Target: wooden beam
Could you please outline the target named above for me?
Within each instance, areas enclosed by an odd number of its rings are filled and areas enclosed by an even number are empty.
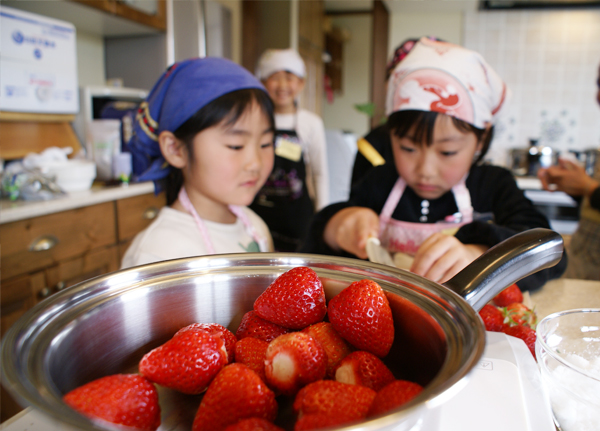
[[[242,7],[242,66],[254,74],[256,65],[261,52],[259,52],[260,46],[260,0],[242,0]]]
[[[373,4],[372,41],[372,63],[371,78],[371,100],[375,107],[375,114],[371,119],[371,128],[377,127],[385,114],[386,88],[386,72],[388,44],[389,14],[385,5],[381,0],[374,0]]]

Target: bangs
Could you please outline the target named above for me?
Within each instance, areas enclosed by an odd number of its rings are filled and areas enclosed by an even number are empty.
[[[195,136],[201,131],[222,123],[226,126],[234,125],[242,116],[246,110],[255,102],[258,104],[262,112],[267,116],[270,128],[275,130],[274,115],[274,105],[267,93],[261,89],[252,88],[250,89],[243,89],[228,93],[212,101],[199,110],[176,130],[173,132],[176,137],[186,143],[189,148]]]
[[[433,142],[433,135],[435,123],[439,113],[430,111],[408,110],[398,111],[391,114],[388,120],[388,123],[391,133],[399,138],[409,138],[417,145],[423,145],[430,146]],[[463,133],[474,132],[479,139],[484,130],[476,128],[470,124],[456,118],[449,116],[456,128]]]

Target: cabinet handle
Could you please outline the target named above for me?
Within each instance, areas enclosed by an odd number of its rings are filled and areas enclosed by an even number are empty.
[[[58,293],[59,292],[66,288],[66,283],[64,281],[60,281],[55,285],[55,289]]]
[[[36,252],[49,250],[59,243],[59,239],[52,235],[46,235],[41,237],[36,238],[29,246],[29,251]]]
[[[155,207],[148,207],[144,212],[142,216],[143,219],[148,220],[153,220],[158,215],[159,209]]]
[[[41,300],[50,296],[52,292],[51,291],[48,287],[45,287],[38,292],[38,296]]]

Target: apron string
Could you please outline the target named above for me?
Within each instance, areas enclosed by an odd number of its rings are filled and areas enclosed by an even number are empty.
[[[182,186],[178,195],[178,198],[185,209],[191,214],[194,219],[203,239],[205,245],[209,254],[215,254],[214,246],[211,240],[205,223],[199,216],[196,210],[192,204],[184,187]],[[229,205],[228,207],[232,213],[242,221],[246,231],[258,244],[261,251],[267,251],[267,241],[259,235],[247,216],[239,206]]]

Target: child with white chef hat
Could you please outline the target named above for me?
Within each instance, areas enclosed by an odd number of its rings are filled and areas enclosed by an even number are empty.
[[[329,203],[329,182],[327,168],[327,153],[323,121],[319,116],[309,111],[298,107],[298,98],[303,89],[306,75],[305,63],[299,54],[293,49],[269,49],[260,57],[256,71],[256,75],[263,83],[275,105],[275,163],[272,173],[250,207],[263,218],[271,230],[276,251],[297,251],[304,238],[314,212]]]
[[[493,124],[508,95],[508,89],[502,80],[478,53],[453,44],[421,38],[396,67],[389,78],[386,108],[394,161],[374,168],[365,178],[352,189],[349,201],[330,205],[317,214],[302,252],[347,255],[366,258],[366,243],[374,235],[390,253],[404,253],[414,257],[410,271],[438,282],[448,280],[489,248],[517,233],[535,227],[549,228],[548,220],[537,211],[519,188],[509,170],[480,163],[489,148],[493,134]],[[518,282],[519,287],[524,290],[540,288],[548,279],[560,276],[567,265],[565,255],[557,266],[541,271]]]

